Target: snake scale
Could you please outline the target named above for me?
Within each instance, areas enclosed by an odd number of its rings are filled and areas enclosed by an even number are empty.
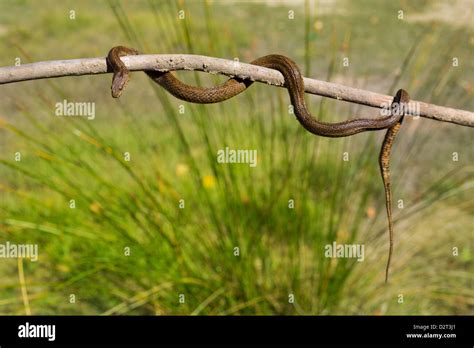
[[[398,110],[387,116],[375,119],[354,119],[337,123],[327,123],[316,120],[307,109],[304,97],[304,84],[302,75],[296,63],[286,56],[273,54],[261,57],[251,62],[251,64],[277,70],[283,75],[296,118],[305,129],[313,134],[326,137],[344,137],[353,135],[361,132],[387,129],[379,158],[379,162],[384,186],[389,229],[389,238],[390,246],[384,281],[388,283],[388,277],[393,247],[392,201],[389,169],[391,148],[402,123],[405,109],[397,106],[408,104],[410,98],[406,90],[400,89],[395,96],[392,102],[392,110]],[[175,97],[188,102],[204,104],[222,102],[239,94],[248,88],[253,82],[249,80],[244,80],[237,78],[231,78],[219,86],[211,87],[198,87],[185,84],[175,77],[171,72],[144,71],[152,80],[164,88]],[[129,72],[120,57],[127,55],[139,55],[138,50],[122,46],[116,46],[111,49],[107,56],[107,62],[113,73],[111,89],[113,98],[119,98],[129,80]]]

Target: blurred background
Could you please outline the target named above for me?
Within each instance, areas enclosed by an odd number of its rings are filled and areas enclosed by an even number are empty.
[[[144,73],[135,72],[119,101],[110,97],[111,74],[30,81],[0,86],[0,242],[38,244],[39,261],[0,258],[0,314],[227,315],[319,314],[324,315],[473,314],[474,145],[472,128],[407,116],[394,148],[391,165],[394,201],[395,245],[389,285],[383,282],[389,244],[383,187],[378,168],[378,153],[385,132],[373,132],[340,139],[319,138],[305,131],[288,111],[289,101],[286,90],[257,84],[229,101],[213,105],[196,105],[177,100],[150,81]],[[306,76],[391,95],[399,88],[407,89],[413,99],[472,111],[474,106],[473,57],[473,1],[340,1],[0,1],[0,67],[39,61],[105,56],[111,47],[121,44],[148,53],[181,53],[206,55],[249,62],[268,53],[285,54],[297,62]],[[307,95],[308,106],[317,119],[333,122],[359,117],[378,117],[377,109]],[[258,165],[216,163],[217,151],[225,148],[254,149],[258,151]],[[325,258],[324,247],[334,242],[364,244],[365,256],[363,263],[349,258]],[[55,104],[62,101],[95,103],[96,118],[55,116]],[[209,86],[224,82],[226,77],[190,72],[177,72],[179,78],[190,84]]]

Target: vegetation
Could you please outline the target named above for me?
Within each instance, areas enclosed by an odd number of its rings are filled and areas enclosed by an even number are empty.
[[[420,119],[406,119],[393,152],[392,176],[396,204],[395,213],[395,248],[389,285],[383,282],[388,249],[388,237],[383,188],[376,159],[384,132],[360,134],[351,138],[333,139],[316,137],[305,131],[288,111],[289,100],[284,90],[256,84],[240,96],[216,105],[194,105],[174,99],[140,73],[135,73],[120,101],[110,98],[110,75],[43,80],[0,86],[0,243],[38,243],[39,261],[0,259],[0,314],[233,314],[472,314],[473,299],[472,276],[472,227],[474,222],[472,129]],[[21,1],[0,3],[0,66],[13,65],[18,56],[22,62],[101,56],[118,43],[152,53],[192,53],[250,61],[268,53],[286,54],[299,63],[306,75],[390,94],[403,86],[416,100],[473,110],[472,86],[474,33],[472,27],[439,21],[409,20],[431,10],[429,1],[400,2],[358,1],[337,3],[332,7],[284,4],[184,1],[87,2]],[[333,122],[364,115],[377,116],[376,110],[316,97],[306,98],[316,118]],[[54,105],[64,100],[96,103],[96,119],[54,116]],[[258,165],[216,163],[217,151],[226,147],[258,150]],[[325,258],[324,247],[335,242],[364,244],[365,260]],[[223,77],[183,72],[178,77],[192,84],[211,85],[224,81]],[[452,57],[459,57],[460,67],[452,67]],[[404,19],[397,18],[399,9],[404,9]],[[349,67],[341,64],[349,56]],[[14,161],[19,151],[22,161]],[[291,9],[296,19],[288,18]]]

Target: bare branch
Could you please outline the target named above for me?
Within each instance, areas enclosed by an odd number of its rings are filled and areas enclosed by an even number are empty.
[[[149,70],[165,71],[186,70],[193,70],[251,79],[251,80],[277,86],[283,86],[284,79],[280,72],[271,69],[224,59],[195,55],[142,55],[121,57],[130,71]],[[0,84],[12,83],[22,81],[55,77],[100,74],[109,72],[107,66],[105,58],[88,58],[82,59],[51,61],[41,62],[11,67],[0,67]],[[389,105],[394,97],[347,86],[308,78],[304,78],[305,92],[331,98],[379,108]],[[467,126],[474,127],[474,113],[469,111],[454,109],[412,100],[407,113],[414,115],[410,110],[418,110],[421,117]]]

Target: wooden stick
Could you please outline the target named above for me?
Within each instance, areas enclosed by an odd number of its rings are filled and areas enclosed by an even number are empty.
[[[284,79],[280,72],[275,70],[230,60],[197,55],[174,54],[170,55],[142,55],[121,57],[130,71],[151,70],[164,71],[187,70],[193,70],[216,74],[241,77],[276,86],[284,86]],[[101,74],[109,72],[105,58],[86,58],[69,60],[48,61],[9,67],[0,67],[0,84],[4,84],[37,79],[84,75]],[[308,78],[304,78],[305,92],[344,101],[356,103],[377,108],[385,108],[390,105],[393,97],[347,86]],[[469,111],[454,109],[412,100],[408,108],[408,114],[470,127],[474,127],[474,113]]]

